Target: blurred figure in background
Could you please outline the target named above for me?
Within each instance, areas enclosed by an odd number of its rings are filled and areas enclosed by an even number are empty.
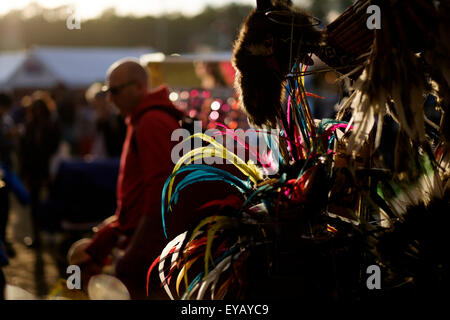
[[[12,133],[13,123],[12,119],[9,117],[8,113],[12,104],[12,100],[10,96],[4,93],[0,93],[0,165],[6,168],[11,168],[12,162],[11,156],[13,149]],[[6,252],[9,256],[14,256],[14,251],[11,245],[6,238],[6,227],[7,225],[10,207],[9,194],[9,188],[2,180],[0,175],[0,238],[3,242],[5,246]],[[0,171],[2,177],[4,172]]]
[[[88,156],[92,150],[96,129],[96,112],[85,100],[82,93],[76,95],[75,106],[75,118],[74,129],[76,145],[77,145],[76,151],[76,155],[82,157]]]
[[[93,158],[119,157],[121,153],[123,143],[125,139],[126,131],[126,126],[123,118],[110,102],[107,101],[106,93],[102,91],[102,84],[97,82],[97,83],[92,84],[86,92],[86,101],[95,109],[96,115],[95,123],[96,129],[93,144],[90,154]]]
[[[12,163],[11,154],[13,150],[12,132],[13,124],[13,120],[9,117],[8,113],[12,105],[12,99],[7,93],[0,93],[0,300],[4,300],[5,294],[6,280],[1,267],[8,265],[8,257],[11,257],[15,256],[15,252],[10,242],[6,238],[6,230],[10,208],[9,197],[9,188],[4,179],[5,172],[2,170],[11,167]]]
[[[57,112],[58,115],[57,119],[60,130],[61,136],[62,141],[68,144],[70,148],[70,155],[78,155],[78,143],[76,135],[76,110],[75,97],[74,93],[67,90],[62,86],[57,89],[56,93],[52,93],[55,97]]]
[[[0,238],[0,300],[4,300],[5,299],[5,295],[6,281],[4,274],[2,270],[2,267],[8,265],[8,259],[2,249],[2,243]]]
[[[49,94],[42,91],[36,91],[31,98],[31,103],[27,108],[25,131],[20,142],[20,158],[22,174],[31,196],[31,211],[33,226],[33,242],[28,244],[37,246],[40,246],[39,228],[40,230],[39,221],[41,199],[43,188],[47,185],[49,178],[49,164],[51,156],[57,151],[60,140],[60,132],[54,115],[55,105]]]
[[[198,61],[194,63],[195,72],[197,76],[201,79],[202,88],[208,89],[212,89],[218,87],[226,87],[227,85],[220,68],[219,62],[210,62]]]
[[[154,254],[160,250],[164,243],[164,237],[160,222],[161,193],[165,180],[170,174],[174,165],[171,159],[171,151],[176,144],[171,138],[172,132],[180,127],[178,121],[182,115],[170,101],[168,88],[164,86],[150,91],[147,71],[134,59],[122,59],[113,64],[108,71],[108,97],[127,119],[127,134],[121,159],[117,190],[117,207],[115,216],[99,227],[95,235],[82,250],[86,253],[79,260],[71,260],[70,264],[78,264],[82,270],[83,285],[87,284],[90,277],[101,272],[104,266],[111,264],[110,257],[116,247],[126,250],[115,265],[115,274],[128,288],[132,298],[146,298],[145,283],[148,266],[154,258]],[[143,224],[147,228],[139,229]]]

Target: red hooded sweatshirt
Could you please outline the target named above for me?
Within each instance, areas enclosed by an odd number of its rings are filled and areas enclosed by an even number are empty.
[[[167,88],[161,87],[149,94],[127,119],[128,130],[122,153],[117,193],[118,206],[114,221],[99,230],[94,237],[93,241],[86,251],[97,263],[104,264],[112,249],[117,246],[120,235],[125,235],[125,242],[119,246],[126,249],[123,256],[117,261],[115,271],[117,276],[127,287],[133,299],[146,299],[146,291],[147,271],[164,247],[173,237],[195,225],[205,216],[217,213],[215,207],[199,212],[197,208],[214,199],[224,199],[226,195],[234,193],[239,196],[239,192],[227,184],[220,182],[206,182],[195,184],[180,193],[178,202],[173,211],[167,214],[165,218],[168,238],[164,237],[161,215],[161,198],[163,185],[172,172],[174,165],[171,159],[172,148],[180,141],[171,141],[172,132],[179,127],[176,114],[181,114],[169,100]],[[166,296],[160,287],[158,273],[153,271],[150,288],[150,294],[155,294],[158,299]],[[239,176],[239,172],[233,165],[225,165],[221,167]],[[159,109],[161,107],[171,108],[174,115]],[[158,109],[151,109],[157,105]]]
[[[171,150],[179,141],[171,141],[172,131],[180,127],[174,114],[181,118],[182,112],[176,109],[168,97],[169,92],[166,86],[161,86],[150,92],[136,108],[126,119],[127,129],[127,134],[122,150],[117,188],[117,208],[114,221],[103,227],[95,234],[92,244],[85,250],[97,263],[104,264],[111,251],[118,243],[119,236],[124,235],[129,240],[143,215],[151,215],[156,217],[155,221],[160,221],[161,209],[161,194],[164,183],[171,173],[174,165],[171,159]],[[162,107],[172,109],[169,113],[161,109]]]

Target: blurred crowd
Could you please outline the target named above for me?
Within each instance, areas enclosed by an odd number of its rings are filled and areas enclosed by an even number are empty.
[[[75,238],[84,232],[90,232],[91,228],[114,212],[116,203],[115,195],[119,161],[126,134],[126,125],[123,117],[118,110],[108,99],[102,83],[96,81],[86,90],[72,90],[59,86],[51,90],[37,90],[33,92],[0,92],[0,174],[0,233],[0,242],[7,256],[14,257],[16,253],[6,232],[11,204],[11,194],[15,194],[23,206],[29,209],[32,232],[22,240],[28,248],[41,247],[41,232],[59,232],[76,231]],[[218,122],[232,128],[248,129],[247,117],[240,110],[231,87],[216,85],[210,86],[204,85],[198,88],[178,88],[171,91],[170,99],[189,116],[203,122],[203,129],[215,128]],[[14,175],[20,191],[27,194],[17,194],[17,185],[11,186],[2,177],[6,174]],[[66,248],[61,248],[62,256]]]
[[[20,203],[30,209],[31,233],[22,240],[29,248],[41,248],[43,232],[62,232],[68,243],[91,234],[99,223],[114,213],[116,208],[116,191],[121,155],[127,130],[124,117],[110,100],[111,95],[103,83],[95,82],[86,90],[67,89],[62,86],[46,91],[0,93],[0,240],[7,257],[14,257],[15,251],[6,231],[10,209],[11,192],[15,194]],[[168,96],[169,101],[186,115],[202,122],[203,130],[215,128],[248,129],[247,116],[241,111],[232,86],[218,76],[210,77],[213,72],[197,62],[195,71],[202,81],[201,86],[172,89]],[[311,108],[315,118],[332,117],[335,111],[333,107],[337,103],[338,94],[333,75],[328,73],[323,77],[313,79],[307,85],[318,97],[311,100]],[[62,258],[67,252],[68,246],[62,245],[60,251]],[[0,254],[0,266],[4,263]]]
[[[59,88],[53,91],[36,91],[19,99],[8,93],[0,93],[0,159],[3,171],[7,171],[17,175],[29,194],[29,204],[31,211],[33,234],[24,240],[28,246],[40,246],[39,231],[47,226],[41,219],[44,214],[42,208],[47,199],[51,185],[57,176],[62,160],[78,158],[87,161],[94,161],[98,159],[119,157],[125,136],[126,127],[123,119],[116,110],[107,100],[101,83],[93,83],[90,88],[81,94]],[[9,200],[10,186],[6,185],[0,189],[1,204],[0,237],[4,241],[4,246],[9,256],[14,255],[14,251],[7,238],[5,233],[10,205]]]
[[[70,90],[60,86],[48,91],[39,90],[26,94],[22,92],[11,94],[4,92],[0,93],[0,161],[2,168],[16,174],[30,195],[29,204],[31,211],[33,234],[23,241],[29,246],[39,246],[39,230],[47,228],[58,227],[58,217],[51,217],[54,221],[48,220],[50,208],[45,206],[47,199],[52,196],[52,188],[61,170],[61,164],[70,159],[76,159],[84,164],[107,159],[117,159],[117,167],[126,133],[126,126],[123,118],[115,107],[108,101],[106,93],[102,91],[103,83],[95,82],[86,90]],[[226,126],[231,129],[249,129],[247,118],[240,109],[232,87],[210,80],[202,74],[208,74],[197,63],[196,71],[203,82],[200,88],[179,88],[171,90],[170,99],[189,116],[203,122],[203,129],[215,128],[218,124]],[[338,93],[332,84],[335,79],[313,79],[309,86],[316,93],[327,99],[311,99],[311,106],[314,116],[320,118],[333,116],[333,106],[337,101]],[[8,240],[5,233],[10,206],[9,201],[10,188],[6,186],[0,189],[1,212],[0,217],[0,237],[8,254],[13,255],[13,249]],[[72,198],[79,196],[75,181],[71,181],[72,187],[69,191]]]

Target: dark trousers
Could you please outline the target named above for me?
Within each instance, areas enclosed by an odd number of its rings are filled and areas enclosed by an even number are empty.
[[[5,298],[4,294],[5,294],[6,281],[3,273],[1,267],[0,268],[0,300],[4,300]]]
[[[2,241],[6,242],[6,229],[10,207],[9,196],[9,191],[7,187],[2,187],[4,188],[0,188],[0,239],[2,239]]]
[[[40,211],[41,207],[41,202],[40,197],[42,186],[43,185],[42,181],[36,180],[38,181],[32,181],[30,184],[31,209],[32,227],[33,237],[35,241],[39,242],[40,240],[39,236],[41,227],[40,223],[41,213]]]

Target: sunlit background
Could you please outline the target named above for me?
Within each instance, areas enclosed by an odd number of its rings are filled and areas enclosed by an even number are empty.
[[[106,68],[114,61],[125,56],[130,56],[143,60],[150,71],[153,86],[165,83],[181,97],[180,92],[190,92],[194,89],[215,90],[219,88],[221,97],[216,97],[224,104],[224,108],[211,109],[211,93],[205,93],[207,107],[203,107],[203,100],[191,96],[187,99],[177,99],[181,108],[186,110],[192,115],[202,115],[206,122],[222,121],[233,126],[246,126],[246,121],[236,108],[226,103],[233,94],[234,71],[230,63],[233,45],[243,21],[256,4],[256,0],[154,0],[150,1],[140,0],[61,0],[19,0],[15,1],[2,1],[0,8],[0,85],[2,89],[12,91],[17,101],[34,90],[40,89],[53,90],[60,85],[73,91],[80,97],[73,99],[76,104],[83,103],[83,92],[95,81],[103,82]],[[343,11],[353,0],[295,0],[294,5],[307,10],[322,21],[322,27]],[[331,85],[335,78],[330,74],[326,74],[322,82]],[[335,102],[332,98],[326,103],[329,110]],[[76,18],[77,28],[69,27],[69,22],[74,23]],[[335,89],[328,95],[335,97]],[[233,111],[230,119],[228,109]]]
[[[221,6],[234,1],[230,0],[154,0],[147,1],[143,0],[130,0],[126,1],[116,0],[98,0],[94,1],[86,0],[38,0],[16,0],[18,1],[4,2],[0,8],[0,15],[8,12],[13,9],[24,9],[31,3],[37,3],[47,8],[55,8],[64,5],[69,5],[75,8],[82,19],[90,19],[99,16],[105,9],[114,7],[119,15],[133,15],[137,16],[154,15],[177,12],[181,12],[186,15],[198,14],[206,6]],[[256,0],[241,0],[233,2],[241,4],[254,4]],[[304,0],[299,2],[305,3],[309,0]]]
[[[5,269],[7,281],[40,297],[47,295],[61,277],[65,277],[65,257],[72,235],[77,237],[113,213],[115,208],[115,195],[120,153],[124,136],[124,123],[114,108],[99,91],[105,80],[106,71],[113,62],[125,57],[135,57],[149,70],[151,87],[166,83],[170,91],[170,98],[185,114],[202,121],[203,128],[216,128],[245,129],[249,126],[246,115],[240,108],[233,85],[235,72],[231,64],[233,45],[245,17],[255,8],[256,0],[62,0],[0,0],[0,95],[11,103],[0,117],[1,121],[7,119],[13,141],[12,168],[25,182],[30,177],[20,169],[29,158],[34,165],[44,146],[32,144],[31,156],[24,156],[23,140],[27,137],[39,136],[29,132],[35,117],[32,110],[39,108],[39,101],[45,101],[49,124],[55,122],[61,133],[50,158],[48,184],[33,193],[38,200],[32,208],[13,202],[7,240],[13,243],[18,252]],[[311,99],[310,104],[315,118],[331,117],[339,94],[334,71],[305,78],[307,90],[325,99]],[[323,21],[321,28],[344,10],[353,0],[294,0],[294,5],[305,9]],[[32,246],[39,232],[46,242],[58,244],[43,247],[42,252],[28,251],[24,246]],[[107,144],[99,128],[105,128],[105,122],[114,133]],[[30,211],[38,212],[39,222],[33,225]],[[67,27],[72,15],[80,23]],[[43,138],[45,147],[52,139],[53,135]]]

